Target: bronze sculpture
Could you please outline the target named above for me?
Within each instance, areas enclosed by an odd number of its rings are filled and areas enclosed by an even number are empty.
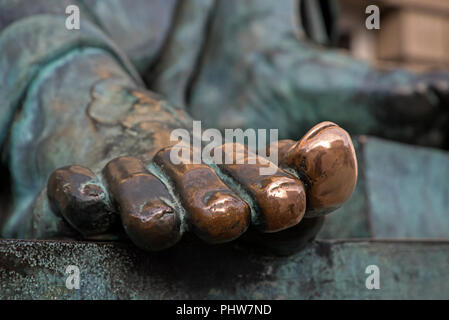
[[[48,238],[65,236],[114,239],[120,220],[131,239],[139,246],[151,250],[166,248],[178,242],[185,229],[191,229],[203,240],[214,243],[233,240],[242,234],[251,223],[262,232],[280,231],[289,227],[311,224],[298,238],[311,238],[307,231],[322,223],[323,215],[340,206],[351,195],[357,176],[357,163],[349,135],[335,124],[327,122],[317,125],[297,143],[290,140],[280,141],[280,166],[277,173],[270,177],[258,176],[250,165],[224,166],[219,171],[204,164],[180,166],[173,165],[167,158],[170,131],[177,128],[191,129],[190,113],[216,128],[237,127],[280,128],[282,138],[296,138],[315,123],[330,119],[342,124],[352,133],[373,133],[412,142],[443,145],[446,138],[443,128],[447,123],[447,113],[441,105],[448,96],[446,75],[413,76],[402,72],[381,73],[341,55],[320,51],[295,37],[296,27],[282,19],[293,7],[287,1],[276,6],[270,1],[234,5],[229,1],[194,1],[158,3],[162,14],[177,13],[171,33],[168,26],[153,39],[134,37],[143,43],[163,42],[157,57],[150,63],[137,65],[151,87],[178,105],[174,107],[144,88],[139,76],[123,53],[98,27],[115,29],[114,16],[103,17],[96,11],[102,1],[86,1],[91,6],[79,4],[84,18],[81,30],[73,31],[63,30],[64,18],[58,16],[68,3],[47,1],[5,1],[0,4],[8,14],[1,18],[2,97],[6,102],[2,108],[1,128],[7,163],[13,179],[15,208],[4,229],[6,236]],[[211,25],[208,41],[201,46],[175,54],[177,50],[193,38],[208,37],[194,32]],[[147,8],[150,2],[138,2],[129,9]],[[134,62],[140,59],[133,55],[132,45],[128,53]],[[192,9],[197,19],[186,19]],[[277,184],[280,192],[268,193]],[[177,34],[194,30],[184,38]]]

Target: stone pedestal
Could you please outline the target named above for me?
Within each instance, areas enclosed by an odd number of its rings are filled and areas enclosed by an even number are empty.
[[[0,240],[0,299],[7,299],[310,299],[449,299],[449,241],[443,241],[320,241],[311,243],[305,250],[287,257],[275,257],[256,254],[234,244],[211,246],[194,243],[184,243],[162,253],[152,254],[141,252],[130,244],[109,242],[105,243],[62,241],[36,241]],[[380,289],[368,290],[365,284],[367,278],[366,267],[376,264],[380,273]],[[64,273],[69,265],[78,266],[80,273],[80,289],[67,290],[66,283],[68,275]]]

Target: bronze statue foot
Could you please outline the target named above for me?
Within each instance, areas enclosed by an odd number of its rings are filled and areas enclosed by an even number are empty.
[[[280,141],[278,145],[280,164],[272,175],[259,175],[259,169],[267,164],[267,160],[233,144],[233,158],[244,157],[244,164],[192,164],[186,163],[174,164],[170,157],[171,147],[161,149],[147,165],[136,157],[118,157],[108,163],[101,172],[96,175],[86,167],[72,166],[56,169],[49,178],[47,190],[51,208],[82,234],[86,236],[108,232],[114,223],[113,212],[119,213],[125,231],[136,245],[146,250],[160,250],[172,246],[179,241],[185,231],[191,231],[207,243],[222,243],[236,239],[249,228],[260,234],[278,232],[301,224],[303,217],[314,217],[322,222],[321,217],[337,208],[349,198],[355,186],[357,177],[357,162],[351,139],[347,132],[332,122],[324,122],[315,126],[298,142],[287,140]],[[296,237],[310,239],[310,234],[302,230]],[[256,156],[255,165],[247,160]]]

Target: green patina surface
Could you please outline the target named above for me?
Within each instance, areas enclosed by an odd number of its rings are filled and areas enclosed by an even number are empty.
[[[236,245],[209,246],[193,243],[185,244],[159,254],[143,253],[131,245],[113,242],[103,243],[64,241],[36,241],[2,240],[0,244],[0,298],[5,299],[212,299],[403,299],[449,299],[449,276],[447,272],[449,265],[449,241],[426,241],[416,242],[392,241],[323,241],[311,243],[305,250],[287,257],[275,257],[256,254]],[[66,277],[65,271],[68,265],[77,265],[80,270],[80,290],[70,290],[65,287]],[[373,264],[380,268],[380,290],[368,290],[365,285],[366,277],[366,267]]]
[[[361,137],[355,141],[359,165],[359,177],[356,189],[350,200],[340,209],[329,216],[320,235],[323,238],[344,238],[363,237],[386,238],[449,238],[449,153],[441,150],[408,145],[370,137]]]

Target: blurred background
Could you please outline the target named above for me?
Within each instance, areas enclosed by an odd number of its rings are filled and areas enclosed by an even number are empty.
[[[381,67],[399,66],[410,70],[419,72],[437,69],[449,70],[449,1],[445,0],[378,0],[374,2],[366,0],[337,0],[339,8],[339,16],[336,21],[340,29],[336,46],[349,50],[353,56],[372,63]],[[366,30],[364,22],[367,16],[364,8],[373,3],[379,6],[381,13],[381,25],[380,30]]]
[[[449,154],[443,150],[403,144],[368,136],[354,138],[359,162],[359,179],[355,192],[349,201],[334,214],[329,215],[319,238],[354,238],[445,239],[449,238]],[[307,35],[312,41],[329,48],[339,48],[348,52],[353,56],[383,69],[401,68],[417,73],[449,70],[449,0],[301,0],[301,22]],[[374,4],[380,8],[380,29],[367,30],[365,22],[370,13],[365,12],[366,8]]]

